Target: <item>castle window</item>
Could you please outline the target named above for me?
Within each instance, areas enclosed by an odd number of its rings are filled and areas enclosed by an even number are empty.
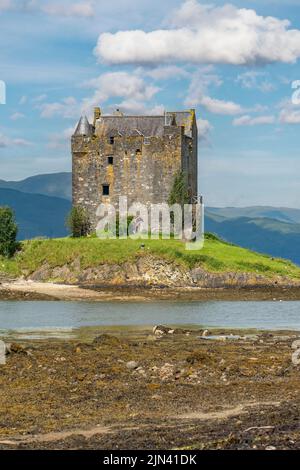
[[[103,196],[109,196],[109,185],[103,185],[102,188],[102,192]]]
[[[113,145],[115,141],[115,139],[112,135],[109,139],[110,144]]]
[[[108,159],[108,163],[109,165],[113,165],[113,156],[109,156]]]
[[[138,149],[136,151],[136,156],[137,156],[141,155],[141,151],[142,150]]]

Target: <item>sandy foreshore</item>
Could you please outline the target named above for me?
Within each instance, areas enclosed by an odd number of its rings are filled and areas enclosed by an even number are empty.
[[[213,331],[217,338],[207,339],[202,337],[203,331],[178,331],[157,336],[150,330],[112,330],[99,328],[82,330],[74,340],[28,340],[11,346],[6,365],[0,366],[0,449],[269,449],[300,449],[299,413],[300,399],[300,368],[292,363],[292,345],[298,336],[297,332],[276,332],[232,331],[236,336],[226,339],[227,331]]]
[[[200,301],[216,300],[243,301],[256,300],[260,301],[269,300],[300,300],[300,287],[290,286],[259,286],[216,288],[183,287],[173,288],[169,288],[158,286],[124,286],[120,285],[112,286],[85,286],[40,282],[28,280],[17,280],[13,281],[0,283],[0,300],[47,300],[100,301],[143,301],[176,299]]]

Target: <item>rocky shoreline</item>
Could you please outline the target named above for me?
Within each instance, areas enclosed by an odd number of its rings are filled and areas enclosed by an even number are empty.
[[[31,300],[64,300],[87,301],[140,301],[163,300],[210,301],[208,300],[249,301],[253,300],[262,301],[284,301],[300,301],[300,287],[292,285],[275,285],[233,286],[213,288],[193,287],[177,287],[142,285],[86,285],[73,285],[45,282],[40,282],[28,280],[12,280],[0,283],[0,300],[18,300],[22,301]]]
[[[300,435],[298,420],[300,400],[299,392],[300,382],[299,366],[292,363],[292,344],[298,337],[297,332],[271,332],[214,330],[213,335],[202,330],[172,330],[165,326],[159,326],[154,330],[112,331],[96,328],[75,340],[29,340],[9,345],[6,366],[0,366],[0,449],[228,449],[300,449]]]

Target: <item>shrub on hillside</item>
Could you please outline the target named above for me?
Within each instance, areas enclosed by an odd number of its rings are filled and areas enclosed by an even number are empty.
[[[8,207],[0,207],[0,255],[7,257],[13,256],[17,248],[17,244],[16,240],[18,229],[15,219],[14,212]]]
[[[71,233],[72,237],[77,238],[86,236],[90,233],[91,229],[91,224],[88,213],[87,213],[86,209],[81,206],[74,206],[71,210],[66,220],[66,224],[69,229]]]

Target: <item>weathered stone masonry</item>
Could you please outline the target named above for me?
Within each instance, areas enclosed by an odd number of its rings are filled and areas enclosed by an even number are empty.
[[[108,202],[117,205],[120,196],[127,196],[129,207],[134,201],[147,204],[167,202],[174,179],[175,174],[182,169],[186,175],[191,200],[197,196],[197,128],[195,110],[173,113],[167,112],[162,116],[126,116],[118,111],[112,116],[101,116],[100,108],[95,108],[94,121],[92,126],[85,116],[81,118],[72,139],[73,175],[73,205],[80,205],[87,208],[94,226],[97,206],[102,202]]]

